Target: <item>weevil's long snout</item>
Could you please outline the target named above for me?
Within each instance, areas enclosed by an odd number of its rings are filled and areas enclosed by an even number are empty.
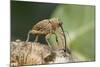
[[[65,43],[65,47],[64,52],[69,52],[67,53],[71,54],[71,52],[67,45],[66,38],[66,34],[65,36],[64,30],[62,26],[62,23],[59,23],[60,26],[62,30],[64,37]]]

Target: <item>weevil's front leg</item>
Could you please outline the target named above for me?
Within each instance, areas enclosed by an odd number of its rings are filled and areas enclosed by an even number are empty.
[[[64,37],[63,32],[57,31],[57,33],[58,33],[61,40],[61,42],[64,48],[65,45],[63,44],[65,44],[64,39]]]
[[[50,48],[52,48],[49,42],[49,40],[48,40],[51,35],[51,33],[47,34],[46,37],[45,35],[46,41],[48,44]]]

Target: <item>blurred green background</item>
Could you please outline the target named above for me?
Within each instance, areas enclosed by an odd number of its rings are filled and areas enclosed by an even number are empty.
[[[57,17],[60,18],[63,23],[64,30],[67,36],[67,32],[69,32],[70,39],[71,39],[69,43],[71,49],[74,55],[78,57],[80,60],[81,61],[94,61],[95,59],[95,6],[89,5],[82,5],[66,4],[46,3],[29,2],[15,1],[11,1],[11,41],[18,39],[25,40],[26,40],[28,31],[32,28],[34,24],[35,24],[39,21],[47,18]],[[34,40],[34,35],[32,39],[31,37],[30,40]],[[43,39],[42,41],[44,41]]]

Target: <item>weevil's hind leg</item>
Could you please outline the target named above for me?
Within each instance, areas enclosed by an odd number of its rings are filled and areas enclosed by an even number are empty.
[[[49,42],[49,40],[48,40],[51,34],[50,32],[48,35],[47,33],[46,37],[45,35],[46,41],[48,44],[50,48],[52,48]]]
[[[31,29],[28,33],[27,37],[26,42],[28,42],[30,37],[30,34],[36,34],[35,42],[39,41],[38,40],[39,34],[38,36],[39,31],[32,30]]]
[[[39,35],[37,34],[36,33],[35,41],[33,42],[38,42]]]
[[[30,35],[32,32],[31,30],[30,30],[27,35],[26,43],[27,42],[29,41]]]

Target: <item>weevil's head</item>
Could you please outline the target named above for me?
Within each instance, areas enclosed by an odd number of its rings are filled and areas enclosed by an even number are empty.
[[[70,51],[71,50],[67,49],[66,45],[67,46],[66,40],[66,36],[64,32],[64,31],[61,20],[58,18],[53,18],[51,19],[50,20],[51,24],[52,22],[52,27],[56,29],[59,27],[61,28],[64,38],[65,44],[64,48],[65,46],[64,52],[67,52],[67,50],[70,55]]]
[[[62,25],[62,23],[60,19],[58,18],[54,18],[56,17],[50,19],[51,24],[52,23],[56,23]]]
[[[62,24],[61,20],[58,18],[52,18],[48,21],[52,24],[52,26],[54,29],[59,28]]]

